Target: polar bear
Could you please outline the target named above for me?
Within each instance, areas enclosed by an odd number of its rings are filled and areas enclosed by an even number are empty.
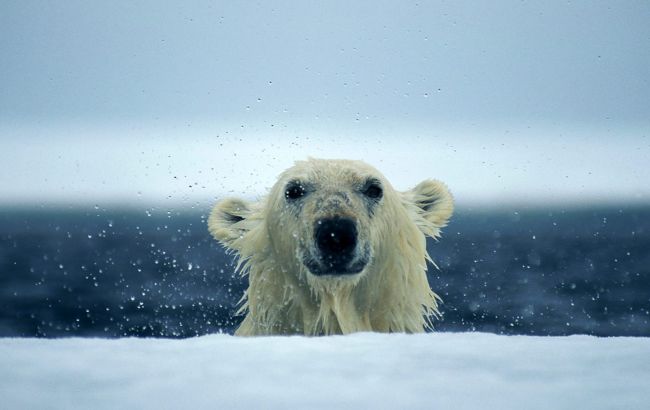
[[[297,162],[282,174],[267,196],[256,202],[230,198],[217,202],[208,219],[209,232],[227,249],[238,254],[237,270],[248,276],[249,285],[243,297],[240,312],[246,316],[235,334],[243,336],[289,334],[317,335],[340,334],[363,331],[392,332],[421,332],[431,327],[431,317],[438,315],[438,296],[430,289],[426,275],[427,254],[425,236],[437,238],[453,212],[453,199],[445,184],[435,180],[425,180],[407,192],[397,192],[380,172],[361,161],[343,160],[309,159]]]

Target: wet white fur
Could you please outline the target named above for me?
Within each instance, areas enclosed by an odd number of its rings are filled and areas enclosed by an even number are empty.
[[[361,331],[396,332],[421,332],[431,326],[431,317],[438,314],[438,296],[430,289],[426,275],[426,264],[430,259],[426,250],[425,235],[437,238],[453,212],[453,200],[445,185],[435,180],[425,180],[409,191],[397,192],[377,170],[360,161],[311,159],[299,162],[283,173],[265,198],[253,203],[238,199],[224,199],[215,206],[208,220],[208,227],[213,236],[228,249],[238,254],[238,270],[249,277],[249,286],[243,297],[240,312],[247,315],[235,334],[241,335],[300,334],[310,335],[351,333]],[[313,226],[318,219],[336,215],[350,217],[357,221],[360,246],[367,243],[371,250],[371,261],[360,274],[340,277],[312,275],[302,263],[302,257],[313,245]],[[371,176],[381,181],[385,193],[371,214],[359,188]],[[286,184],[292,179],[312,185],[314,191],[299,200],[301,205],[288,204],[285,195]]]

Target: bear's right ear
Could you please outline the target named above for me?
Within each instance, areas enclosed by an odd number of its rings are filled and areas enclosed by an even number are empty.
[[[446,185],[439,181],[435,180],[425,180],[409,191],[402,194],[404,198],[410,206],[414,206],[416,214],[415,223],[425,235],[436,238],[440,235],[440,230],[446,225],[452,214],[454,209],[453,198]]]
[[[213,209],[208,219],[208,229],[215,239],[216,239],[226,247],[230,249],[237,249],[235,242],[246,234],[254,225],[251,216],[253,215],[252,206],[249,202],[240,199],[232,198],[227,198],[217,203]]]

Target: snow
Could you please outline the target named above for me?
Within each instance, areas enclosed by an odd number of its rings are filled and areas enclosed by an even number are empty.
[[[552,337],[509,336],[475,333],[437,333],[417,335],[360,333],[353,335],[315,338],[297,337],[238,338],[221,334],[182,340],[158,339],[0,339],[0,395],[4,408],[106,408],[297,408],[444,408],[465,409],[482,408],[517,409],[612,408],[645,409],[650,399],[650,338],[597,338],[589,336]]]

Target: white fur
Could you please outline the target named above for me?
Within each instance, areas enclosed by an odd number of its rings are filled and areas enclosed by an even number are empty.
[[[396,192],[377,170],[360,161],[308,159],[297,163],[281,175],[268,196],[255,203],[234,199],[221,200],[212,210],[208,223],[210,233],[228,249],[239,254],[238,270],[249,277],[249,286],[242,298],[240,313],[247,314],[236,335],[300,334],[311,335],[348,333],[362,331],[397,332],[421,332],[431,327],[430,318],[438,314],[438,297],[429,287],[426,275],[426,264],[430,259],[426,250],[425,235],[437,238],[453,212],[453,199],[443,183],[427,179],[408,192]],[[341,276],[315,276],[303,265],[301,257],[313,246],[313,223],[320,218],[337,215],[357,220],[359,244],[368,244],[371,256],[370,262],[360,274]],[[378,179],[383,186],[383,197],[370,214],[357,187],[370,177]],[[311,184],[314,191],[302,198],[299,209],[288,204],[284,194],[286,183],[296,179]]]

